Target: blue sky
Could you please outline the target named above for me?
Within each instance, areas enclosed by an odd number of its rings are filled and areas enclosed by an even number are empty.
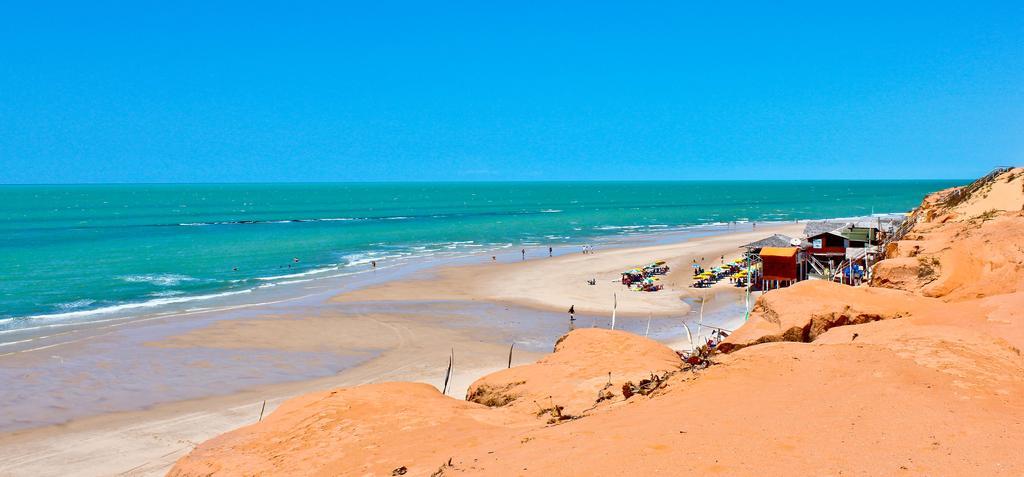
[[[531,2],[262,4],[258,2],[72,2],[7,4],[0,19],[0,183],[460,180],[569,180],[749,178],[965,178],[981,175],[993,166],[1024,163],[1024,2],[949,2],[802,2],[660,2]]]

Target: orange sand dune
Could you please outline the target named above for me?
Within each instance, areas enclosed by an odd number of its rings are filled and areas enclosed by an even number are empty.
[[[429,386],[397,383],[359,387],[311,395],[289,401],[265,421],[206,442],[177,464],[170,475],[387,475],[403,466],[410,475],[575,475],[723,473],[729,475],[834,475],[844,471],[868,475],[889,475],[907,471],[917,474],[950,475],[982,472],[1009,475],[1024,473],[1024,460],[1016,450],[1024,433],[1024,361],[1005,344],[961,328],[936,326],[913,334],[894,326],[898,320],[832,329],[814,343],[769,343],[721,357],[719,364],[701,372],[680,371],[670,377],[666,387],[652,396],[615,397],[580,418],[551,423],[548,413],[540,416],[446,398]],[[602,330],[579,330],[570,334],[556,354],[574,355],[600,343],[649,350],[656,368],[671,351],[643,338]],[[549,394],[559,398],[587,387],[595,397],[604,383],[584,385],[568,376],[561,382],[552,378],[549,365],[524,366],[516,379],[543,381],[532,389],[531,397]],[[599,375],[606,367],[582,361],[577,372]]]
[[[876,265],[872,286],[903,289],[950,301],[1010,293],[1024,289],[1024,194],[1024,168],[1018,168],[1003,174],[992,183],[975,192],[968,200],[951,208],[944,208],[936,204],[948,191],[933,194],[922,205],[918,213],[926,220],[918,223],[907,237],[893,246],[890,258]]]
[[[714,365],[702,370],[689,369],[667,348],[639,336],[604,330],[575,330],[565,337],[551,356],[534,364],[493,373],[469,388],[474,403],[447,398],[428,386],[407,384],[360,386],[290,400],[263,423],[240,429],[204,443],[177,463],[170,475],[501,475],[1024,475],[1024,358],[1020,355],[1024,339],[1024,217],[1018,209],[1022,169],[1014,169],[952,208],[940,206],[942,194],[929,197],[922,206],[923,221],[893,247],[893,258],[875,265],[873,287],[854,288],[824,282],[808,282],[760,296],[750,321],[732,335],[722,349],[736,351],[713,356]],[[664,372],[668,378],[650,394],[624,396],[622,382]]]
[[[904,291],[879,288],[853,287],[821,280],[799,282],[794,286],[767,293],[758,299],[747,323],[727,338],[722,346],[723,351],[731,351],[745,346],[772,341],[793,341],[808,342],[834,327],[909,316],[923,309],[929,309],[942,303],[936,300],[920,297]]]
[[[504,406],[535,415],[544,409],[559,406],[563,408],[558,413],[578,416],[595,407],[599,395],[604,397],[603,401],[622,396],[622,386],[627,382],[636,383],[655,374],[678,370],[682,364],[678,355],[670,349],[651,340],[643,339],[626,332],[595,329],[581,329],[568,334],[556,345],[554,353],[532,365],[521,366],[493,373],[472,384],[468,392],[468,400],[495,406]],[[551,411],[542,414],[550,417]]]

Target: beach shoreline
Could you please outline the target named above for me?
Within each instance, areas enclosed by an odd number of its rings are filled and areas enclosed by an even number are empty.
[[[545,311],[566,311],[572,305],[578,313],[609,315],[615,307],[619,316],[682,316],[691,311],[683,299],[699,297],[708,292],[692,288],[692,264],[697,263],[708,269],[741,256],[742,245],[773,234],[796,236],[802,232],[804,223],[766,225],[758,229],[739,231],[665,244],[605,249],[586,254],[578,253],[517,263],[493,264],[485,257],[477,264],[437,268],[409,280],[393,281],[340,294],[331,299],[336,303],[396,300],[452,300],[489,301]],[[666,260],[671,271],[660,280],[665,289],[652,293],[631,291],[620,283],[621,272],[659,260]],[[594,280],[594,285],[587,284],[587,280]]]
[[[445,296],[434,294],[437,288],[471,276],[475,284],[518,282],[536,284],[538,274],[554,280],[570,278],[552,273],[550,267],[594,274],[602,278],[623,267],[641,265],[656,256],[672,260],[674,270],[666,280],[666,290],[654,293],[632,292],[608,280],[607,286],[568,293],[586,299],[586,293],[602,293],[614,287],[620,299],[619,326],[640,333],[648,314],[630,312],[629,307],[660,303],[652,336],[685,347],[677,322],[696,319],[682,299],[697,296],[687,292],[690,254],[703,254],[705,258],[728,251],[737,254],[739,245],[760,236],[801,227],[797,224],[762,225],[757,231],[711,231],[706,237],[677,237],[667,243],[604,247],[591,254],[569,253],[551,258],[538,258],[519,263],[491,263],[489,257],[476,256],[482,263],[454,264],[332,295],[326,308],[359,308],[362,321],[379,323],[364,330],[362,340],[348,340],[341,346],[363,350],[378,347],[380,351],[336,374],[282,383],[260,384],[218,395],[160,403],[142,409],[100,413],[53,425],[31,426],[0,434],[0,446],[10,458],[0,466],[0,473],[46,475],[58,475],[70,469],[89,469],[99,475],[129,471],[133,475],[157,475],[198,442],[249,422],[266,399],[268,413],[283,399],[316,390],[390,380],[425,382],[440,387],[448,352],[457,349],[450,394],[460,397],[473,380],[507,365],[508,342],[524,329],[549,327],[530,343],[521,343],[513,357],[513,364],[529,363],[549,352],[551,342],[569,329],[563,308],[552,301],[551,291],[521,290],[524,294],[539,293],[543,300],[519,300],[490,293],[487,287]],[[324,329],[334,315],[321,309],[322,316],[280,313],[260,317],[212,320],[195,329],[178,331],[165,338],[145,342],[144,346],[189,354],[191,349],[217,348],[221,350],[267,348],[277,352],[320,352],[340,344],[324,338]],[[485,332],[486,321],[470,323],[468,329],[446,327],[442,322],[453,317],[437,311],[434,316],[368,316],[371,310],[411,304],[413,308],[444,306],[447,302],[471,309],[459,313],[536,315],[535,322],[518,324],[499,340]],[[610,306],[588,306],[581,301],[577,303],[579,326],[609,326]],[[385,331],[405,339],[388,341]],[[447,276],[441,281],[429,279],[438,273]],[[62,362],[76,359],[73,354],[61,356]],[[723,286],[720,290],[725,296],[734,291]],[[139,323],[125,328],[156,326]],[[501,318],[503,324],[517,318]],[[108,449],[120,449],[114,457]],[[424,326],[433,319],[436,326]],[[425,298],[423,307],[415,304]]]

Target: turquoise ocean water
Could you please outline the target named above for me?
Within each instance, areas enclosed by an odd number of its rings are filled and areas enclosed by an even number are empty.
[[[371,259],[383,266],[407,260],[524,246],[578,244],[608,236],[652,233],[733,221],[779,221],[854,216],[905,211],[917,205],[925,194],[966,181],[825,181],[805,182],[704,181],[698,182],[664,182],[307,184],[0,186],[0,331],[23,328],[45,320],[85,320],[113,312],[136,311],[242,293],[258,287],[309,279],[366,267]]]

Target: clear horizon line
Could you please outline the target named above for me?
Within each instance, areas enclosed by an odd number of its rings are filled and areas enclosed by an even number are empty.
[[[87,182],[19,183],[0,183],[0,187],[15,186],[44,186],[125,185],[244,185],[299,184],[382,184],[481,183],[655,183],[678,182],[849,182],[942,181],[972,181],[977,178],[964,177],[960,178],[867,178],[845,179],[598,179],[576,180],[550,179],[469,180],[397,180],[335,181],[214,181],[191,182],[181,181],[155,182]]]

